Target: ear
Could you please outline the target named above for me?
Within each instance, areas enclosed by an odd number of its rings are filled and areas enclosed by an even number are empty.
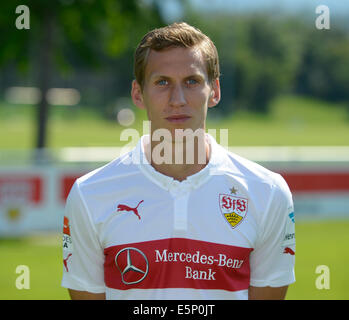
[[[221,97],[220,84],[219,78],[217,78],[211,82],[211,91],[208,103],[208,108],[216,106],[219,102]]]
[[[145,109],[145,106],[143,100],[143,96],[141,87],[137,81],[133,79],[132,83],[131,96],[134,104],[138,107],[142,109]]]

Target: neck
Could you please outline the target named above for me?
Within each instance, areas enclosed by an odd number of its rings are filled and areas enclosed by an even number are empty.
[[[181,142],[173,142],[164,140],[160,142],[156,141],[151,141],[146,145],[144,147],[147,159],[154,169],[159,172],[176,180],[181,181],[185,180],[189,176],[201,171],[208,163],[210,158],[210,148],[209,144],[206,140],[205,135],[187,143],[187,139]]]

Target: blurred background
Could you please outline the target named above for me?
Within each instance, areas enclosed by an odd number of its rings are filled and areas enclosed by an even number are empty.
[[[217,141],[220,142],[220,129],[228,129],[228,143],[230,150],[283,175],[294,195],[297,245],[296,264],[296,283],[289,288],[287,299],[348,299],[349,229],[349,2],[337,1],[266,0],[262,1],[206,0],[26,0],[0,2],[0,283],[0,299],[68,299],[68,294],[60,285],[62,273],[61,233],[65,200],[75,179],[117,157],[127,142],[121,139],[122,130],[134,128],[142,135],[145,112],[136,108],[129,97],[133,76],[133,54],[138,43],[147,31],[177,21],[184,21],[199,28],[215,42],[220,56],[222,101],[208,112],[208,129],[217,129]],[[30,289],[20,288],[21,274],[17,266],[28,266],[30,273]],[[327,266],[328,273],[319,271],[319,266]]]

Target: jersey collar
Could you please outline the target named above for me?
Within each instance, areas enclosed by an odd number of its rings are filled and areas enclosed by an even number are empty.
[[[165,190],[175,193],[189,191],[197,188],[208,180],[211,176],[215,174],[218,166],[221,163],[219,146],[214,138],[210,135],[206,133],[206,137],[207,141],[210,145],[210,158],[208,164],[203,169],[180,182],[155,170],[148,161],[145,155],[144,148],[145,141],[149,141],[150,135],[143,135],[138,142],[136,147],[133,151],[132,158],[138,160],[137,164],[142,173],[149,179]]]

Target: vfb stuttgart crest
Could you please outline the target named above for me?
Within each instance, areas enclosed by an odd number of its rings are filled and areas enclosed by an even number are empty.
[[[222,213],[226,220],[231,226],[233,228],[237,227],[243,220],[245,217],[247,213],[248,207],[248,200],[244,198],[229,195],[225,194],[220,194],[219,197],[219,201],[220,209]]]

